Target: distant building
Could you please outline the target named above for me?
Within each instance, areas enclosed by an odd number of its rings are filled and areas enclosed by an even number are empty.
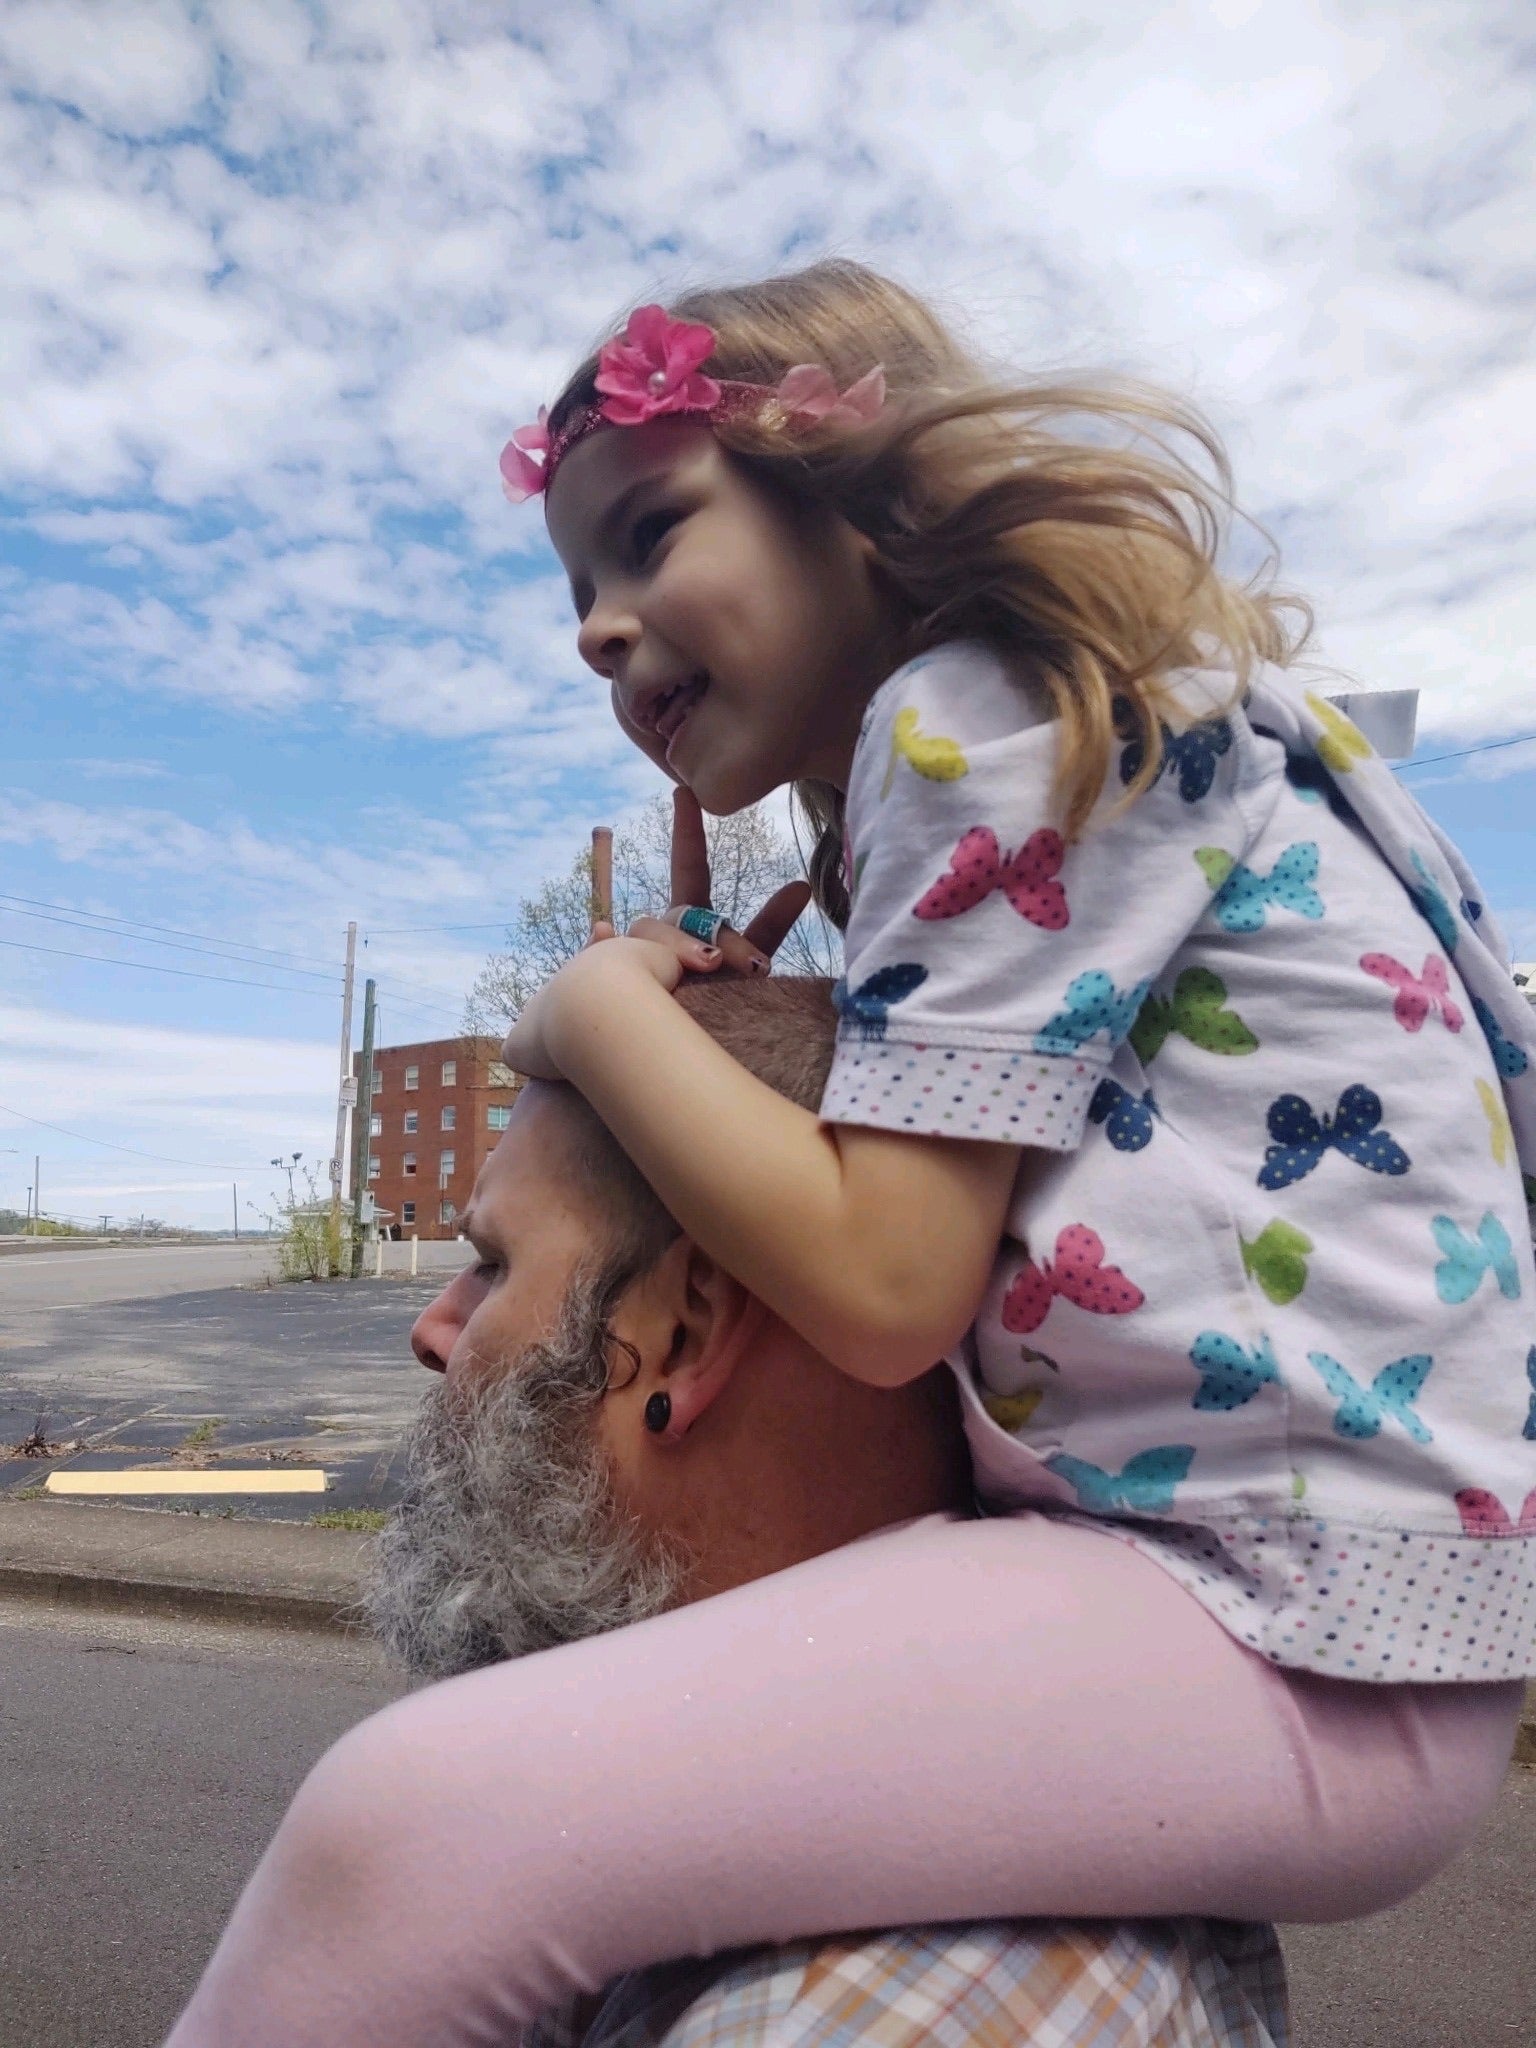
[[[380,1226],[392,1236],[453,1239],[481,1166],[507,1124],[520,1082],[499,1060],[499,1039],[457,1038],[375,1049],[367,1186],[375,1201]],[[359,1056],[353,1056],[361,1103],[363,1092]]]

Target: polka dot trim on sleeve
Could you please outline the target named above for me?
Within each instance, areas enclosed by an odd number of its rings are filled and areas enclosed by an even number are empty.
[[[1066,1152],[1080,1144],[1091,1098],[1103,1071],[1099,1064],[1069,1057],[1044,1057],[1030,1050],[948,1048],[890,1040],[871,1042],[854,1038],[839,1041],[820,1111],[823,1120],[929,1135],[980,1139]]]
[[[1275,1517],[1215,1530],[1184,1525],[1117,1527],[1107,1519],[1096,1522],[1163,1565],[1234,1635],[1278,1665],[1373,1682],[1481,1682],[1536,1676],[1536,1538],[1494,1539],[1348,1528],[1322,1520]]]

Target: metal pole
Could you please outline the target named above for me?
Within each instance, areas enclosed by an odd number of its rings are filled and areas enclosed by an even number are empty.
[[[419,1237],[413,1234],[411,1241],[410,1276],[414,1279],[418,1274]]]
[[[33,1199],[33,1227],[32,1232],[34,1236],[40,1234],[40,1154],[35,1159]]]
[[[239,1239],[238,1202],[238,1184],[232,1184],[234,1235],[237,1242]]]
[[[362,1228],[363,1200],[368,1187],[368,1169],[371,1141],[371,1107],[373,1096],[373,1062],[376,1021],[376,983],[372,977],[365,981],[365,994],[362,1043],[357,1080],[357,1102],[354,1119],[352,1157],[352,1200],[353,1234],[350,1265],[351,1278],[359,1278],[362,1262]]]
[[[343,1161],[346,1145],[348,1110],[356,1100],[356,1083],[351,1071],[352,1014],[357,928],[356,921],[348,921],[344,975],[340,1049],[337,1120],[334,1147],[330,1163],[331,1197],[331,1231],[339,1247],[343,1181]]]
[[[612,852],[613,836],[611,828],[599,827],[592,829],[591,919],[594,924],[600,921],[612,923],[613,913]]]

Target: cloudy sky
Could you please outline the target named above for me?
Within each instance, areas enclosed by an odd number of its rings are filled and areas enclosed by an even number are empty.
[[[0,11],[0,352],[0,631],[0,1162],[0,1204],[16,1202],[41,1150],[46,1210],[222,1221],[232,1197],[267,1199],[275,1151],[329,1155],[344,923],[359,920],[391,1042],[452,1032],[466,984],[515,901],[652,788],[573,654],[566,601],[536,510],[507,508],[496,483],[498,447],[630,302],[845,252],[924,288],[980,349],[1030,368],[1114,364],[1196,397],[1230,441],[1244,500],[1281,538],[1289,578],[1318,602],[1322,651],[1365,685],[1422,689],[1420,757],[1483,750],[1405,773],[1435,815],[1465,844],[1524,955],[1536,954],[1536,745],[1485,746],[1534,730],[1536,460],[1533,51],[1526,11],[1498,0],[1239,0],[698,4],[698,0],[196,0],[9,0]]]

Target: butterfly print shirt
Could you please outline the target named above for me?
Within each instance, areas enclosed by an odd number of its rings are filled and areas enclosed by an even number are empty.
[[[1263,671],[1239,703],[1229,676],[1200,671],[1171,679],[1153,784],[1115,816],[1144,748],[1126,719],[1101,801],[1078,843],[1063,845],[1051,793],[1057,736],[1049,701],[981,645],[939,648],[892,675],[870,705],[850,778],[845,858],[852,897],[838,1047],[821,1109],[826,1120],[1011,1144],[1021,1151],[1006,1233],[974,1326],[955,1357],[981,1495],[997,1509],[1028,1503],[1090,1518],[1157,1557],[1240,1639],[1280,1664],[1372,1681],[1479,1680],[1536,1674],[1536,1285],[1521,1171],[1536,1175],[1536,1021],[1511,981],[1497,930],[1459,858],[1347,720],[1285,677]]]

